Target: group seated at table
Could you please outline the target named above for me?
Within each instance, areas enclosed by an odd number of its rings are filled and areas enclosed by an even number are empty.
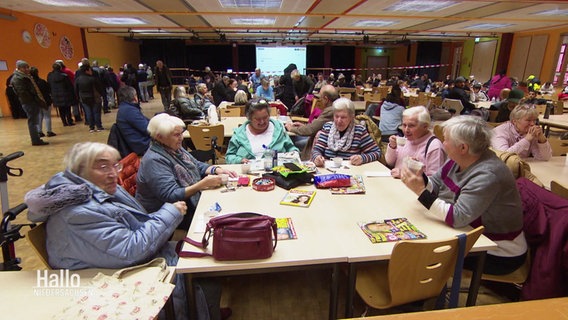
[[[351,162],[352,165],[359,165],[378,160],[381,156],[381,151],[377,144],[369,134],[365,126],[358,124],[354,121],[355,117],[355,110],[353,102],[349,99],[345,98],[339,98],[333,102],[333,112],[334,110],[333,122],[326,123],[318,134],[312,150],[312,161],[319,167],[324,166],[326,159],[330,159],[336,157],[340,157]]]
[[[449,159],[435,174],[425,180],[422,169],[415,172],[404,166],[401,173],[401,181],[418,196],[418,200],[428,209],[426,214],[438,219],[455,228],[461,228],[469,225],[475,228],[481,224],[485,227],[484,234],[498,245],[496,249],[488,251],[483,272],[489,274],[508,274],[523,265],[527,252],[527,245],[523,231],[523,211],[520,197],[513,174],[504,163],[490,149],[490,130],[481,118],[472,116],[458,116],[444,122],[444,147]],[[466,267],[473,268],[470,263],[466,258]]]
[[[299,152],[298,148],[294,145],[285,129],[283,124],[279,120],[270,118],[270,104],[265,100],[253,99],[246,104],[245,113],[247,119],[243,125],[236,129],[229,142],[225,158],[226,163],[231,164],[242,163],[246,163],[261,156],[267,148],[282,153],[295,151]]]
[[[551,146],[543,132],[542,128],[536,124],[538,117],[538,112],[533,105],[527,104],[522,104],[515,107],[510,114],[510,120],[500,125],[493,130],[493,135],[491,140],[491,144],[494,149],[499,150],[517,153],[522,158],[527,158],[532,155],[536,160],[541,160],[548,161],[552,156],[552,150]]]
[[[406,158],[411,158],[419,161],[424,164],[423,171],[428,176],[433,175],[443,165],[446,160],[446,155],[443,148],[442,142],[437,138],[433,134],[429,129],[431,121],[429,112],[424,106],[417,106],[404,110],[402,117],[402,130],[407,142],[402,146],[397,146],[397,136],[394,135],[390,136],[385,158],[388,165],[392,168],[391,175],[396,178],[400,178],[400,171],[403,166]]]

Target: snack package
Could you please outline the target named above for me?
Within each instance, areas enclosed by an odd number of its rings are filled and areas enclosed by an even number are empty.
[[[317,188],[327,188],[346,187],[351,186],[351,176],[344,174],[326,174],[322,175],[318,175],[314,177],[314,183]]]

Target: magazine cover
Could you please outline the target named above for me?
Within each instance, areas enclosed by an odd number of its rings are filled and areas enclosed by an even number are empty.
[[[347,187],[343,187],[331,188],[330,190],[332,194],[365,194],[365,186],[363,180],[363,176],[361,175],[354,175],[350,178],[351,182],[351,186]]]
[[[406,240],[423,239],[427,236],[421,232],[411,223],[405,218],[397,218],[395,219],[388,219],[381,221],[359,222],[358,224],[364,233],[368,236],[372,243],[377,243],[402,240]]]
[[[277,230],[277,239],[280,240],[297,239],[297,235],[291,218],[276,218]]]
[[[287,192],[284,198],[280,202],[280,204],[285,205],[297,206],[302,207],[309,207],[312,201],[315,196],[316,191],[311,191],[299,189],[292,189]]]

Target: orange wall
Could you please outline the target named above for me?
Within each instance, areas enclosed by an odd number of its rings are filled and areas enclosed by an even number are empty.
[[[539,78],[543,83],[547,81],[552,81],[554,76],[554,72],[556,65],[561,44],[563,35],[568,35],[568,28],[559,28],[561,29],[546,30],[542,31],[528,32],[515,33],[514,35],[511,52],[514,53],[516,44],[518,37],[527,36],[531,36],[547,34],[548,36],[548,40],[545,52],[542,63],[541,71]]]
[[[15,12],[10,13],[16,17],[17,21],[0,20],[0,60],[7,61],[8,71],[0,71],[0,82],[2,90],[0,96],[0,108],[2,116],[12,116],[9,107],[5,94],[5,85],[7,78],[14,72],[16,61],[20,59],[27,61],[32,66],[36,66],[39,70],[40,77],[46,79],[47,75],[52,69],[53,62],[59,59],[64,60],[66,66],[73,70],[77,69],[77,63],[84,57],[100,61],[102,66],[108,62],[114,67],[116,72],[122,64],[129,62],[137,65],[140,60],[139,45],[135,42],[126,41],[122,38],[110,35],[85,33],[85,42],[88,48],[84,48],[80,28],[57,22]],[[41,47],[34,37],[33,32],[36,23],[43,23],[48,29],[52,36],[51,45],[47,48]],[[59,47],[59,42],[62,36],[68,37],[73,45],[74,55],[70,60],[66,60],[61,53]],[[24,43],[21,33],[26,30],[31,33],[32,39],[31,43]],[[5,14],[11,14],[7,12],[0,11]]]
[[[109,64],[118,75],[118,69],[126,63],[131,63],[136,66],[140,63],[140,55],[139,44],[136,42],[128,41],[123,38],[105,34],[97,33],[87,33],[86,31],[85,35],[88,51],[88,56],[90,60],[97,60],[101,66],[102,65]]]

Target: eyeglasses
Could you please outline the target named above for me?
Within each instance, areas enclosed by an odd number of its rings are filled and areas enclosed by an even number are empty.
[[[94,167],[94,169],[98,170],[105,173],[110,173],[113,171],[117,172],[121,172],[123,168],[123,164],[119,162],[113,165],[103,164]]]

